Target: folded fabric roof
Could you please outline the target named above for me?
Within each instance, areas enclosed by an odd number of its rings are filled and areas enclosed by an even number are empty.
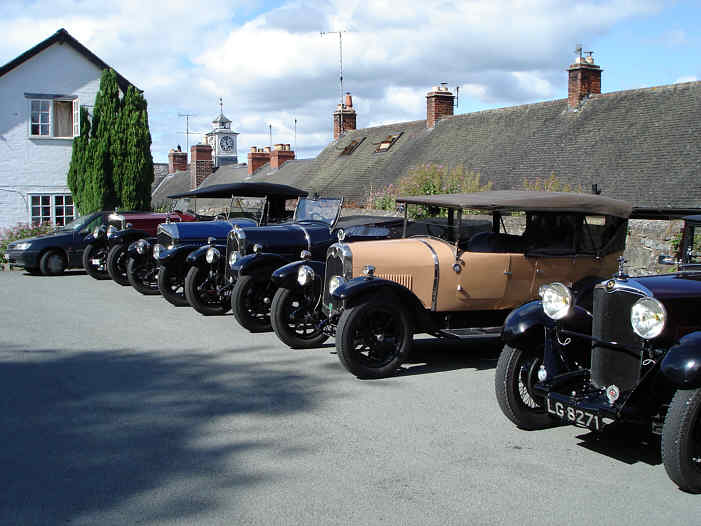
[[[288,185],[260,182],[246,182],[242,183],[217,184],[178,194],[169,195],[168,197],[172,199],[188,197],[203,198],[231,198],[232,196],[243,197],[275,197],[289,199],[300,197],[308,195],[306,191]]]

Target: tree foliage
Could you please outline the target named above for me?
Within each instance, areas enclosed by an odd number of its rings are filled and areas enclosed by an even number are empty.
[[[138,210],[150,209],[150,190],[153,179],[153,164],[150,150],[151,138],[148,126],[147,107],[142,94],[131,85],[121,99],[115,71],[108,69],[103,71],[93,110],[91,123],[85,108],[81,108],[81,136],[74,139],[72,156],[68,176],[68,184],[80,213],[85,214],[98,210],[109,210],[117,207]]]

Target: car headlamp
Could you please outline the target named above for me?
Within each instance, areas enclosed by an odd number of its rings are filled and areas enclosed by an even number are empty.
[[[212,264],[219,260],[220,254],[219,250],[213,247],[211,247],[207,250],[205,258],[208,264]]]
[[[540,286],[539,293],[542,299],[542,303],[544,311],[551,319],[558,320],[562,319],[568,314],[572,305],[572,295],[568,287],[561,283],[557,282]]]
[[[229,263],[230,265],[234,265],[236,263],[240,256],[240,253],[237,251],[232,251],[229,257]]]
[[[22,242],[24,243],[19,243],[14,246],[14,249],[19,250],[26,250],[30,248],[31,244],[31,242]]]
[[[335,275],[329,280],[328,291],[329,289],[329,294],[333,294],[338,287],[342,285],[345,281],[344,280],[341,276]]]
[[[138,254],[142,255],[146,252],[147,244],[146,240],[142,239],[137,242],[136,246],[136,250]]]
[[[101,230],[100,227],[95,227],[95,228],[93,231],[93,237],[98,238],[100,235]]]
[[[315,274],[312,268],[306,265],[299,266],[297,280],[300,286],[305,286],[309,284],[314,280]]]
[[[642,297],[631,307],[630,319],[633,330],[639,336],[645,339],[651,339],[660,335],[664,328],[667,315],[666,310],[662,304],[656,299],[649,297]]]
[[[159,257],[160,251],[162,247],[160,244],[156,244],[153,248],[153,255],[154,259],[158,259]]]

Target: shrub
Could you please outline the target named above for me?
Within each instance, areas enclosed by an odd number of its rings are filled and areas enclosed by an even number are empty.
[[[14,241],[35,236],[53,231],[54,227],[47,223],[39,225],[32,225],[24,223],[19,223],[13,227],[1,230],[0,233],[0,263],[4,264],[5,260],[4,256],[6,252],[8,244]],[[0,266],[0,268],[4,268],[4,266]]]
[[[533,191],[560,192],[567,192],[584,193],[581,184],[574,187],[568,183],[561,182],[553,172],[548,179],[542,179],[537,177],[533,180],[523,179],[523,186],[524,190]]]

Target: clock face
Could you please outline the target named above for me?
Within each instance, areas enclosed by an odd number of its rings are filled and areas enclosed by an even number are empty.
[[[220,146],[223,151],[227,152],[232,151],[234,143],[234,142],[231,136],[224,136],[220,138]]]

